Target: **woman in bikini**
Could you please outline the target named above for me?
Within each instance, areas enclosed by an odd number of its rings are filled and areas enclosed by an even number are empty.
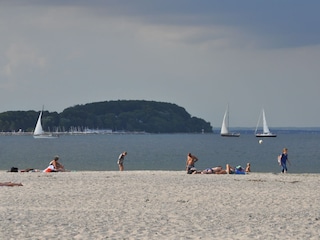
[[[46,172],[63,172],[65,171],[64,166],[60,163],[58,162],[59,158],[59,156],[55,156],[53,160],[49,163],[49,166],[43,171]]]

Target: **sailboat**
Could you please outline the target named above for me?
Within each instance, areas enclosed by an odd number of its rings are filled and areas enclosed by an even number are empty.
[[[277,135],[270,132],[269,128],[266,121],[265,112],[263,108],[261,112],[261,113],[260,113],[257,125],[255,131],[255,136],[258,137],[276,137]],[[261,117],[261,115],[262,113],[263,128],[263,132],[261,133],[257,133],[257,131],[260,121]]]
[[[227,109],[226,110],[223,118],[221,130],[220,135],[224,137],[239,137],[240,135],[240,133],[229,132],[229,105],[227,105]]]
[[[41,120],[42,122],[42,116],[43,110],[42,110],[39,115],[35,128],[33,135],[34,138],[56,138],[59,136],[53,135],[51,133],[47,133],[43,130]]]

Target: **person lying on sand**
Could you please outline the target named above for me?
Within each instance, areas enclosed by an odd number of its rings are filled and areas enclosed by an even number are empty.
[[[9,182],[5,182],[1,183],[0,181],[0,186],[24,186],[20,183],[15,183]]]
[[[26,169],[20,170],[20,172],[41,172],[39,171],[41,170],[32,168],[28,168]]]
[[[195,168],[194,171],[193,170],[192,174],[225,174],[227,173],[226,170],[222,169],[222,167],[220,166],[216,166],[218,167],[208,168],[207,168],[201,171],[197,171]]]
[[[202,170],[204,171],[198,172],[201,174],[223,174],[221,173],[226,171],[224,170],[223,170],[221,166],[216,166],[218,167],[209,168]]]
[[[226,164],[226,168],[225,170],[220,166],[215,167],[211,168],[204,169],[203,171],[196,171],[196,170],[191,173],[194,174],[244,174],[250,172],[251,172],[250,165],[250,163],[247,163],[247,165],[245,169],[240,166],[240,165],[236,167],[232,167],[230,164]]]

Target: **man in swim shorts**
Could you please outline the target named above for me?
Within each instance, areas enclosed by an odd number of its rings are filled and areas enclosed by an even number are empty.
[[[187,157],[186,166],[186,170],[188,174],[190,174],[194,171],[191,171],[192,168],[194,168],[195,161],[196,163],[198,160],[198,158],[190,153],[188,153]]]

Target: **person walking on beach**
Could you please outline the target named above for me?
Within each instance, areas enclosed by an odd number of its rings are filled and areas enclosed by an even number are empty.
[[[195,161],[196,163],[198,160],[198,158],[190,153],[188,153],[187,158],[186,165],[186,169],[187,173],[190,173],[191,172],[191,168],[194,168]]]
[[[283,148],[282,154],[278,157],[280,161],[279,162],[280,166],[281,164],[282,169],[281,171],[282,173],[286,173],[287,172],[287,168],[286,163],[288,162],[291,166],[291,164],[288,158],[288,150],[287,148]]]
[[[124,159],[127,154],[126,150],[125,152],[124,152],[119,155],[117,163],[119,167],[119,171],[123,171],[124,170],[124,166],[123,165]]]

